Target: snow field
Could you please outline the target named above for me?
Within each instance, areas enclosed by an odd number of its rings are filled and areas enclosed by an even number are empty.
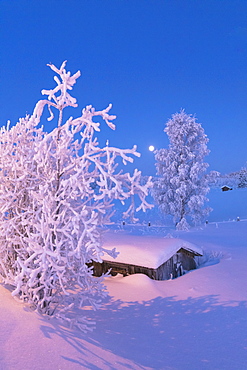
[[[0,285],[0,326],[1,330],[0,343],[0,370],[7,370],[76,369],[144,369],[187,370],[208,369],[245,370],[247,361],[247,291],[246,284],[247,274],[246,270],[247,250],[247,221],[208,224],[205,228],[194,229],[188,232],[174,232],[174,236],[184,239],[201,247],[210,254],[220,257],[220,261],[211,259],[211,265],[197,269],[180,278],[168,281],[153,281],[141,274],[124,277],[120,276],[106,278],[105,282],[110,295],[98,311],[87,311],[88,315],[98,323],[93,333],[84,334],[75,329],[70,329],[53,319],[49,320],[40,316],[12,298],[8,289]]]

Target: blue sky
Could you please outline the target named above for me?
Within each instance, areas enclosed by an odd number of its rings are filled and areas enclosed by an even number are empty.
[[[82,74],[75,87],[72,95],[77,97],[80,109],[91,103],[97,109],[104,109],[109,103],[113,104],[112,113],[117,115],[115,133],[106,127],[102,127],[102,140],[109,139],[111,145],[126,148],[136,144],[142,155],[134,164],[146,174],[155,175],[154,156],[147,148],[151,144],[157,148],[168,147],[168,139],[163,131],[165,124],[172,114],[183,108],[190,114],[195,114],[209,138],[210,155],[205,159],[210,165],[210,170],[217,170],[223,173],[236,171],[247,164],[247,118],[246,114],[247,96],[247,2],[235,0],[83,0],[0,0],[0,97],[1,101],[0,122],[3,126],[9,118],[13,124],[27,113],[31,113],[37,101],[42,97],[39,91],[54,87],[53,74],[46,65],[51,62],[58,66],[65,60],[69,60],[66,67],[74,73],[79,69]],[[45,130],[50,130],[53,124],[45,122]],[[76,109],[69,114],[76,116],[81,112]]]

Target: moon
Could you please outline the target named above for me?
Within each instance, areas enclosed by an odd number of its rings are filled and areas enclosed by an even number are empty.
[[[150,145],[148,149],[149,149],[149,151],[153,152],[155,148],[153,145]]]

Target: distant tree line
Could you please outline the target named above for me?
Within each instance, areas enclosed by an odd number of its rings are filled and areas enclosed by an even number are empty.
[[[213,188],[218,187],[224,186],[225,185],[229,186],[234,189],[238,189],[245,188],[247,187],[247,168],[242,166],[241,170],[227,174],[220,174],[216,181],[209,183],[209,186]]]

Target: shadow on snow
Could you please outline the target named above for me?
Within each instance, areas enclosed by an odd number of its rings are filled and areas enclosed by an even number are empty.
[[[78,358],[62,357],[68,361],[68,365],[79,364],[89,369],[93,370],[100,369],[85,359],[96,353],[90,353],[88,347],[107,350],[116,355],[134,362],[139,368],[164,369],[186,369],[195,370],[199,368],[204,369],[234,369],[242,370],[246,368],[247,358],[247,302],[219,302],[217,296],[210,295],[198,298],[190,298],[186,300],[176,300],[176,297],[163,298],[159,297],[152,300],[141,303],[136,302],[126,303],[110,300],[103,305],[101,309],[95,312],[91,311],[85,312],[98,323],[96,329],[93,333],[84,334],[76,330],[70,330],[52,320],[53,328],[44,323],[41,328],[45,336],[51,338],[57,335],[61,337],[78,351]],[[105,356],[99,359],[111,370],[125,363],[112,365]],[[126,369],[130,367],[126,363]]]

